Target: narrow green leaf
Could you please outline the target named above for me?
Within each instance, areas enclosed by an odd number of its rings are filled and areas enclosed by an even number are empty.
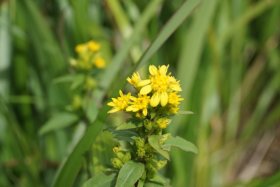
[[[165,150],[161,147],[160,142],[160,136],[158,135],[153,135],[149,137],[148,140],[149,144],[161,155],[165,158],[169,160],[170,159],[168,151]]]
[[[101,109],[96,121],[89,125],[83,136],[74,148],[70,153],[65,159],[63,163],[60,167],[56,175],[54,182],[52,186],[55,187],[68,186],[72,186],[73,183],[80,169],[83,162],[83,155],[88,151],[92,144],[95,139],[102,129],[103,128],[105,116],[107,115],[106,111],[108,110],[107,106],[106,106]]]
[[[171,146],[176,147],[186,152],[189,152],[198,153],[197,147],[195,145],[188,141],[178,136],[174,137],[176,138],[172,137],[170,138],[165,142],[164,147],[169,148]]]
[[[178,114],[185,115],[190,115],[195,114],[191,111],[179,111]]]
[[[57,114],[54,116],[48,121],[42,127],[39,132],[40,135],[43,135],[49,132],[62,128],[64,128],[68,126],[73,124],[74,123],[78,120],[78,116],[75,115],[70,113],[59,113],[61,114]]]
[[[100,173],[96,175],[90,179],[85,182],[82,187],[109,187],[114,186],[113,183],[113,182],[115,178],[115,174],[113,174],[109,175],[109,176],[102,173]]]
[[[87,117],[91,123],[94,122],[94,121],[96,118],[98,114],[98,109],[95,102],[92,100],[88,103],[87,104],[86,109],[86,113]]]
[[[71,75],[66,75],[55,78],[53,81],[54,84],[62,83],[71,82],[75,80],[76,79],[80,79],[78,78],[82,75],[78,74],[79,75],[75,74],[69,74]]]
[[[71,85],[71,89],[73,89],[73,90],[77,88],[83,84],[85,80],[85,76],[83,75],[77,75],[77,77],[76,75],[74,80],[73,78],[73,83]]]
[[[122,167],[118,175],[116,183],[116,187],[133,187],[138,180],[140,179],[144,172],[145,168],[143,164],[142,163],[138,163],[130,161],[129,161]]]
[[[171,35],[183,22],[192,12],[199,3],[201,1],[197,0],[186,0],[181,6],[169,20],[164,26],[161,31],[153,42],[145,52],[143,56],[141,58],[137,65],[138,66],[144,65],[151,57],[163,44]]]
[[[107,91],[117,75],[120,69],[122,68],[125,61],[131,49],[135,44],[142,33],[153,16],[153,15],[157,13],[158,9],[159,6],[162,1],[163,0],[153,0],[155,1],[150,1],[150,2],[146,7],[138,22],[137,23],[134,28],[133,33],[126,41],[119,51],[117,53],[113,59],[112,62],[105,71],[102,78],[101,79],[100,84],[103,89],[102,91],[98,90],[95,93],[98,97],[101,100]]]

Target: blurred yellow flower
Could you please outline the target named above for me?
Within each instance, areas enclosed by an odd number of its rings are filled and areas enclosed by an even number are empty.
[[[109,111],[108,112],[108,113],[112,113],[120,111],[124,111],[127,107],[129,103],[129,101],[131,97],[131,93],[126,94],[126,96],[120,89],[119,94],[120,96],[116,98],[112,98],[112,102],[110,102],[106,105],[113,107],[114,108]]]
[[[101,46],[100,45],[100,44],[94,41],[89,41],[87,44],[88,49],[93,52],[95,52],[99,51]]]
[[[98,68],[102,69],[103,68],[106,66],[106,62],[105,62],[104,58],[100,57],[97,57],[94,61],[94,65]]]
[[[85,44],[78,44],[75,48],[75,50],[78,54],[85,53],[87,50],[87,45]]]

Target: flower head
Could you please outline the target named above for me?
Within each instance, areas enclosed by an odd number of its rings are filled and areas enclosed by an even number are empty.
[[[140,94],[147,94],[152,93],[150,104],[153,107],[155,107],[159,105],[159,104],[164,107],[168,102],[168,93],[173,92],[177,92],[181,91],[181,88],[179,83],[174,77],[169,74],[167,74],[168,68],[168,66],[162,65],[164,66],[159,66],[157,69],[154,65],[150,65],[149,68],[150,77],[149,82],[147,80],[147,84],[142,87],[140,91]]]
[[[108,113],[112,113],[120,111],[125,111],[125,110],[127,107],[129,103],[129,101],[131,97],[131,93],[125,94],[120,90],[119,92],[120,96],[116,98],[112,98],[112,99],[113,100],[106,105],[110,106],[114,108],[109,111],[108,112]]]
[[[140,112],[144,115],[142,116],[147,116],[148,112],[148,108],[150,100],[150,97],[146,95],[140,95],[139,93],[138,97],[135,97],[131,96],[131,102],[130,100],[129,105],[126,109],[126,111],[136,112]]]
[[[105,62],[104,58],[100,57],[96,57],[96,58],[93,62],[96,67],[101,69],[105,67],[106,66],[106,62]]]

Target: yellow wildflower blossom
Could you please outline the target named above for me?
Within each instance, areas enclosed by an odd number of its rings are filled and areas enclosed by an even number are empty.
[[[104,58],[100,57],[97,57],[94,61],[94,65],[98,68],[102,69],[103,68],[106,66],[106,62],[105,62]]]
[[[126,109],[126,111],[139,112],[139,111],[145,116],[147,116],[148,112],[148,108],[150,100],[149,96],[145,95],[138,95],[138,97],[133,97],[133,95],[130,99],[132,100],[129,102],[129,106]]]
[[[138,72],[136,72],[132,74],[131,78],[129,77],[128,76],[127,80],[132,86],[137,87],[139,86],[137,86],[138,84],[141,80],[140,76]]]
[[[152,93],[152,96],[150,102],[151,107],[155,107],[161,104],[161,106],[165,106],[168,102],[168,93],[173,91],[177,92],[181,91],[181,88],[178,81],[172,76],[170,76],[170,74],[167,75],[168,66],[162,65],[164,66],[160,66],[157,68],[153,65],[149,65],[150,80],[145,82],[147,83],[147,84],[141,88],[140,93],[141,94],[145,95],[151,93]]]
[[[94,41],[89,41],[87,44],[88,49],[93,52],[95,52],[99,51],[101,46],[100,45],[100,44]]]
[[[178,106],[182,100],[183,100],[185,99],[181,98],[182,97],[175,92],[171,92],[170,94],[169,92],[168,99],[168,103],[172,105]]]
[[[126,94],[126,96],[120,89],[119,94],[120,96],[116,98],[112,98],[112,102],[110,102],[106,105],[113,107],[114,108],[109,111],[108,112],[108,113],[112,113],[124,110],[126,109],[129,103],[129,101],[131,97],[131,93]]]
[[[150,80],[149,79],[143,80],[141,78],[138,72],[134,72],[130,79],[130,77],[127,78],[127,80],[130,84],[136,88],[142,87],[145,86],[150,83]]]
[[[85,53],[87,50],[87,45],[83,44],[78,44],[75,48],[75,50],[78,54]]]

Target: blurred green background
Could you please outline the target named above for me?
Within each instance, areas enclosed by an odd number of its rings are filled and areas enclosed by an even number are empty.
[[[168,130],[193,142],[198,146],[199,154],[194,155],[173,150],[171,161],[163,174],[171,179],[174,187],[261,186],[280,186],[280,52],[279,44],[280,38],[280,0],[197,0],[199,4],[190,15],[152,57],[147,64],[170,64],[170,69],[180,81],[183,91],[182,95],[185,99],[181,109],[194,111],[194,115],[180,116],[174,118]],[[183,0],[155,0],[149,1],[139,0],[3,0],[0,3],[0,186],[51,186],[58,168],[76,143],[83,136],[84,128],[83,124],[71,124],[53,130],[43,135],[39,134],[39,130],[52,116],[60,114],[71,101],[72,93],[68,84],[53,84],[56,78],[69,73],[69,58],[75,56],[74,47],[78,44],[93,39],[101,43],[106,60],[110,65],[100,80],[104,83],[108,74],[116,71],[118,79],[108,83],[112,89],[106,91],[105,98],[114,95],[115,91],[123,86],[126,76],[135,68],[136,63],[147,48],[159,34],[164,25],[182,4]],[[80,186],[84,178],[85,169],[77,170],[74,186]],[[97,139],[106,140],[107,134],[103,135]]]

